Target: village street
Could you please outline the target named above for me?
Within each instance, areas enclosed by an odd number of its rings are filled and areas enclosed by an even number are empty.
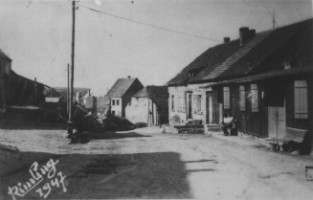
[[[262,146],[258,140],[246,139],[235,137],[225,137],[216,133],[212,136],[202,135],[178,135],[171,132],[170,128],[149,128],[137,129],[129,132],[117,133],[116,136],[108,139],[103,136],[95,135],[87,144],[68,144],[66,137],[66,130],[0,130],[1,150],[1,194],[0,199],[12,199],[8,193],[8,187],[24,182],[31,177],[28,170],[33,161],[37,161],[42,165],[50,159],[59,160],[55,168],[66,176],[65,181],[66,192],[62,191],[61,187],[51,189],[48,198],[76,199],[135,198],[194,198],[217,199],[310,199],[313,194],[313,181],[307,181],[305,175],[305,166],[313,166],[312,156],[302,156],[278,153],[273,152]],[[22,198],[30,198],[41,199],[37,190],[40,185]],[[17,147],[19,152],[14,151],[13,147]],[[4,148],[10,146],[10,150]]]

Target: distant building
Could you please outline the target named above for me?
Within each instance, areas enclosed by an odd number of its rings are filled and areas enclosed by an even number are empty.
[[[51,88],[45,91],[45,98],[46,102],[53,102],[63,100],[63,101],[67,101],[68,95],[68,89],[65,87],[53,87],[55,88]],[[88,88],[74,88],[73,93],[73,103],[77,103],[81,105],[85,105],[86,104],[86,100],[90,95],[90,89]]]
[[[168,92],[166,86],[147,86],[134,95],[129,103],[127,104],[125,112],[126,114],[126,118],[131,122],[135,124],[138,123],[143,124],[149,126],[164,124],[168,124]]]
[[[126,78],[122,78],[118,79],[104,97],[104,99],[105,99],[109,100],[110,108],[110,114],[121,117],[125,117],[125,108],[127,104],[131,101],[131,97],[143,88],[143,86],[141,82],[136,78],[133,78],[130,77]]]

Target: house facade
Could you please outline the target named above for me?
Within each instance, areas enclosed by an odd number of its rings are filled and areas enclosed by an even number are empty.
[[[168,124],[168,91],[166,86],[147,86],[141,90],[132,97],[131,101],[127,104],[125,114],[126,112],[126,118],[131,122],[135,124],[140,124],[144,126],[152,126],[164,124]]]
[[[9,83],[11,67],[11,63],[12,61],[0,48],[0,112],[5,112],[6,108],[7,108],[7,104],[9,96],[9,92],[10,88]]]
[[[312,130],[313,108],[308,102],[312,102],[313,52],[313,42],[312,38],[313,20],[309,19],[304,21],[275,29],[258,33],[246,27],[239,29],[239,39],[228,42],[211,48],[197,58],[168,83],[169,89],[169,119],[171,124],[184,123],[190,119],[194,120],[198,119],[199,115],[192,115],[188,112],[196,108],[200,98],[203,108],[195,110],[202,111],[202,123],[214,126],[222,122],[224,113],[229,113],[237,119],[239,131],[260,137],[275,137],[289,133],[296,134]],[[224,57],[219,62],[214,61],[213,55],[217,57]],[[194,74],[193,72],[197,66],[200,70]],[[223,52],[216,49],[222,46]],[[226,48],[227,44],[233,47]]]
[[[125,109],[128,103],[130,102],[133,95],[140,91],[143,87],[142,83],[136,78],[133,78],[130,77],[126,78],[122,78],[118,79],[104,97],[104,98],[109,100],[110,110],[110,114],[116,116],[121,117],[125,117]]]

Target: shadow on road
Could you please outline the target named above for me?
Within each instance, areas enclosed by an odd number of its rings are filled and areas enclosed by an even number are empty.
[[[43,153],[27,152],[5,152],[0,150],[1,156],[1,165],[0,186],[1,188],[0,199],[9,199],[8,192],[8,187],[27,181],[31,176],[28,170],[31,164],[36,161],[41,165],[45,164],[49,159],[60,160],[56,167],[58,173],[60,171],[66,176],[65,183],[67,190],[64,194],[61,188],[53,187],[48,198],[56,199],[88,199],[137,198],[146,198],[150,199],[157,198],[192,198],[190,191],[189,185],[186,178],[187,174],[184,164],[180,159],[180,154],[171,152],[110,155],[104,154],[100,155],[78,154],[68,154],[64,155]],[[25,198],[30,199],[40,199],[38,192],[35,191],[49,181],[46,176],[44,181],[26,195]]]
[[[51,123],[45,122],[41,122],[40,120],[38,111],[26,112],[18,111],[20,112],[14,111],[16,112],[9,112],[0,115],[0,129],[21,130],[66,130],[67,126],[65,122],[49,122]]]
[[[129,138],[146,137],[152,137],[148,135],[144,135],[134,132],[119,133],[113,132],[107,132],[105,133],[86,133],[89,139],[93,140],[102,139],[118,139]]]

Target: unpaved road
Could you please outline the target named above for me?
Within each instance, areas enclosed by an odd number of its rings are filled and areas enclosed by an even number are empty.
[[[69,144],[65,137],[67,132],[63,130],[0,130],[0,144],[18,147],[20,152],[1,150],[0,181],[1,190],[0,199],[12,199],[12,196],[8,195],[8,188],[26,181],[30,178],[29,168],[32,163],[36,161],[41,165],[46,163],[51,158],[59,161],[55,168],[66,176],[65,181],[66,192],[63,191],[61,186],[52,188],[47,198],[71,199],[142,198],[148,199],[155,198],[173,198],[232,199],[311,199],[313,195],[313,181],[306,181],[305,166],[313,166],[312,156],[298,156],[273,152],[263,147],[255,140],[247,140],[236,137],[224,137],[216,135],[211,136],[199,135],[178,135],[171,133],[162,133],[163,129],[157,128],[146,128],[118,134],[116,138],[95,137],[86,144]],[[41,199],[38,189],[43,186],[39,185],[24,196],[16,199]]]

